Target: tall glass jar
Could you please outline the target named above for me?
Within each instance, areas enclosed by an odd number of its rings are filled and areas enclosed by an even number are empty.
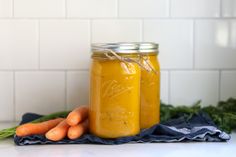
[[[145,67],[149,68],[149,70],[142,68],[141,73],[141,102],[140,107],[141,105],[140,114],[140,126],[142,129],[151,127],[152,126],[160,122],[160,68],[158,59],[157,54],[158,56],[158,44],[154,43],[139,43],[139,51],[141,55],[141,59],[142,63]]]
[[[138,51],[139,46],[137,44],[127,43],[122,43],[118,44],[93,44],[92,47],[93,54],[92,55],[92,59],[90,75],[90,95],[89,118],[89,124],[90,132],[100,137],[105,138],[114,138],[126,136],[130,136],[138,134],[140,130],[140,89],[141,69],[137,62],[139,58]]]

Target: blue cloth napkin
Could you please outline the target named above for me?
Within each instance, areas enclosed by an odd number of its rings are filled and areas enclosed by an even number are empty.
[[[189,119],[185,116],[175,119],[173,119],[161,124],[157,124],[150,128],[142,130],[139,134],[135,136],[125,137],[113,139],[103,139],[91,134],[86,134],[79,138],[75,140],[71,140],[67,138],[57,142],[51,141],[47,139],[42,135],[35,135],[22,137],[14,136],[14,140],[15,144],[20,146],[24,145],[47,144],[99,144],[112,145],[128,143],[139,143],[162,142],[181,142],[196,141],[219,142],[224,142],[230,139],[230,135],[218,129],[209,116],[205,113],[199,113],[194,115]],[[41,115],[30,113],[26,113],[22,118],[21,124],[29,122],[42,116]]]

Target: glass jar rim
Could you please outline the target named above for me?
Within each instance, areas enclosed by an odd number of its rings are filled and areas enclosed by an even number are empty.
[[[117,53],[151,53],[158,53],[158,49],[159,47],[157,43],[149,42],[120,42],[118,43],[93,43],[92,46],[92,52],[98,52],[102,53],[107,50],[113,51]]]
[[[113,51],[117,53],[138,53],[139,48],[138,45],[139,44],[131,43],[94,43],[96,44],[92,44],[92,51],[95,52],[99,52],[104,53],[102,52],[108,50]]]
[[[140,42],[139,45],[139,52],[142,53],[158,53],[159,51],[158,52],[159,48],[159,44],[152,42]]]

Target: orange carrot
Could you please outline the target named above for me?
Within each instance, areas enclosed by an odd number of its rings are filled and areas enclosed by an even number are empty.
[[[61,140],[66,137],[67,133],[68,130],[70,126],[66,123],[66,120],[63,120],[63,121],[58,124],[58,125],[47,132],[45,136],[46,136],[46,138],[53,141],[57,141]]]
[[[55,118],[57,119],[49,120],[44,122],[38,123],[28,123],[21,125],[18,127],[17,127],[16,131],[16,135],[19,136],[26,136],[36,134],[44,134],[51,129],[61,122],[61,121],[65,119],[61,118]]]
[[[75,126],[71,126],[69,129],[67,134],[68,138],[73,140],[78,138],[83,135],[83,134],[87,132],[88,128],[88,120],[86,120],[82,122]]]
[[[66,119],[67,124],[69,124],[71,126],[75,126],[79,124],[81,122],[85,120],[88,116],[88,108],[85,106],[81,106],[75,109],[71,112],[69,114]]]

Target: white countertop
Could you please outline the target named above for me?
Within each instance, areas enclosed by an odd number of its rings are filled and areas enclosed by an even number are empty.
[[[158,157],[162,156],[167,157],[176,157],[180,156],[201,157],[205,156],[210,157],[231,157],[235,156],[236,152],[236,133],[233,132],[231,140],[227,142],[215,143],[200,142],[182,143],[160,143],[136,144],[110,145],[92,145],[88,144],[78,145],[45,145],[23,146],[15,146],[12,139],[7,139],[0,142],[0,157],[61,157],[104,157],[108,156],[117,157],[142,157],[146,156],[151,157]],[[0,129],[15,125],[14,123],[0,123]]]

